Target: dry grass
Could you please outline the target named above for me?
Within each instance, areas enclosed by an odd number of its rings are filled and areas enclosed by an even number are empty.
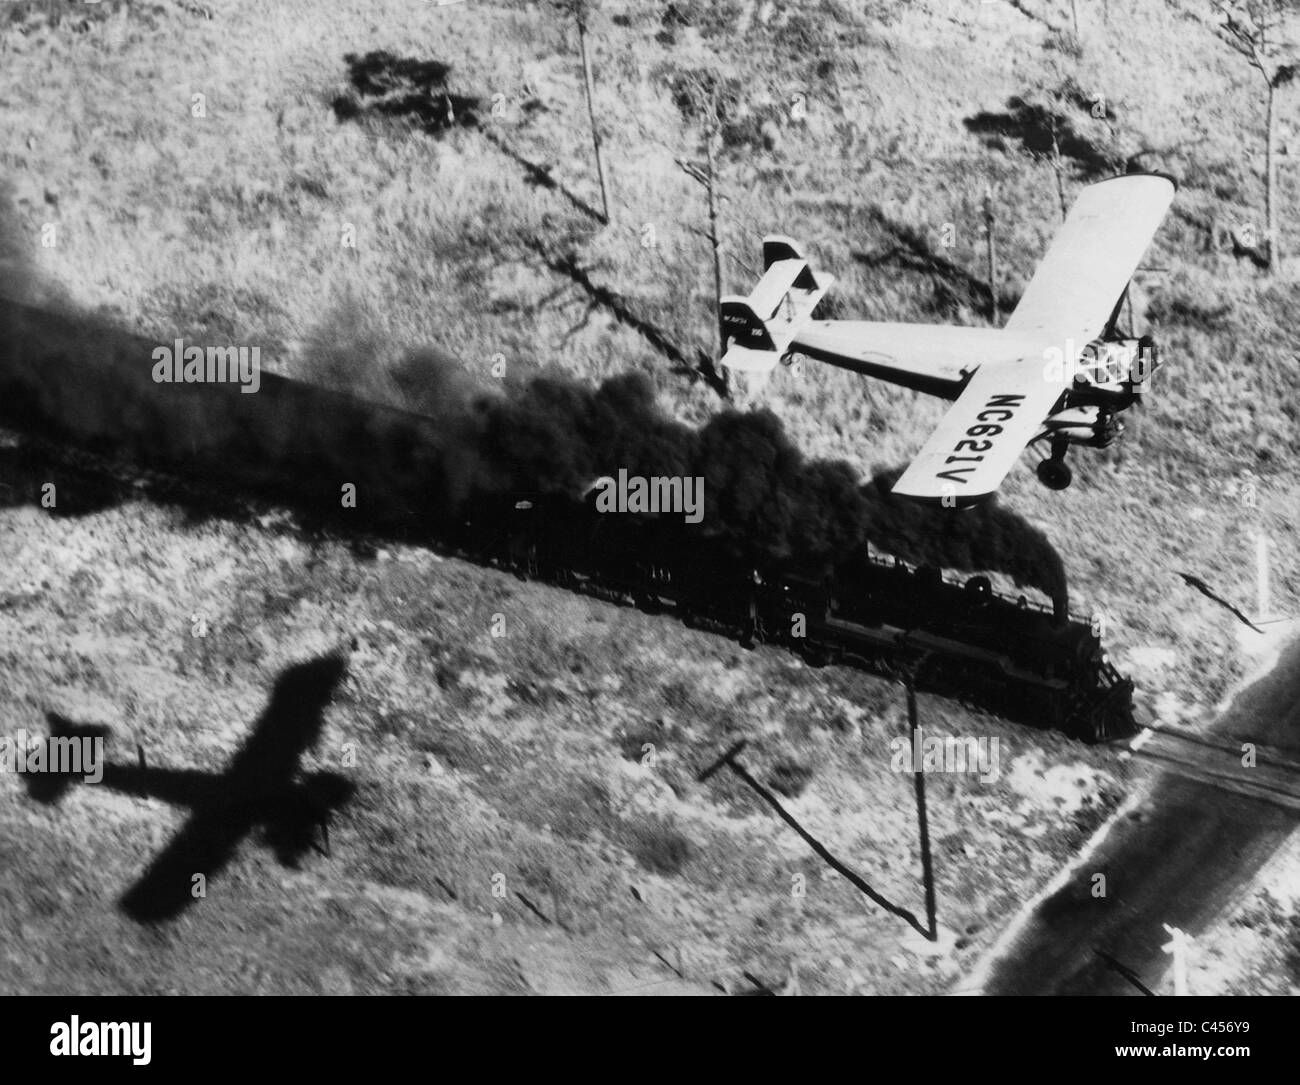
[[[964,121],[1066,85],[1107,99],[1111,122],[1073,107],[1072,124],[1107,154],[1175,172],[1185,187],[1147,262],[1170,270],[1143,280],[1169,359],[1136,431],[1118,453],[1078,456],[1075,487],[1046,494],[1023,467],[1008,480],[1005,501],[1044,528],[1067,560],[1077,608],[1106,614],[1113,656],[1153,643],[1178,649],[1169,672],[1135,675],[1147,704],[1172,691],[1189,720],[1201,721],[1239,673],[1232,620],[1176,581],[1184,567],[1251,609],[1255,529],[1274,539],[1274,610],[1296,612],[1296,364],[1290,284],[1272,283],[1213,243],[1214,227],[1260,217],[1259,126],[1250,74],[1186,6],[1114,0],[1084,26],[1078,55],[1009,5],[911,5],[886,22],[826,0],[812,18],[783,3],[764,27],[751,4],[675,4],[689,18],[665,21],[668,4],[607,3],[592,36],[615,219],[604,228],[559,191],[533,184],[521,160],[545,168],[577,201],[597,202],[573,31],[537,4],[333,0],[327,19],[307,0],[209,0],[211,21],[172,3],[103,3],[83,20],[53,19],[54,4],[9,4],[0,38],[0,178],[11,185],[21,230],[17,253],[80,304],[109,312],[142,334],[259,344],[274,366],[391,400],[406,396],[393,370],[407,348],[428,345],[458,358],[471,379],[490,385],[498,356],[513,377],[553,365],[591,382],[632,368],[650,372],[673,414],[699,423],[719,402],[547,263],[566,254],[689,352],[714,343],[702,192],[674,160],[699,157],[699,133],[673,102],[674,75],[708,65],[737,81],[742,105],[722,165],[726,290],[752,283],[764,232],[793,234],[836,276],[839,311],[863,317],[983,322],[982,303],[961,282],[891,256],[900,246],[981,278],[980,197],[995,185],[1007,289],[1024,284],[1060,217],[1051,166],[1014,141],[996,148],[975,137]],[[126,509],[121,541],[176,565],[166,591],[143,584],[116,610],[103,570],[136,565],[117,551],[94,566],[77,524],[10,520],[84,576],[52,605],[68,613],[57,635],[5,621],[10,703],[34,713],[43,690],[79,679],[114,704],[135,696],[146,732],[191,761],[213,683],[230,694],[220,717],[232,740],[280,662],[365,628],[341,730],[375,743],[372,795],[349,829],[357,839],[328,883],[426,891],[436,873],[480,888],[496,868],[516,870],[529,897],[590,935],[583,960],[631,961],[600,940],[622,925],[640,930],[625,880],[666,893],[654,937],[677,939],[695,954],[695,975],[763,957],[778,974],[814,956],[814,990],[854,986],[844,959],[868,960],[860,989],[935,990],[950,977],[895,969],[881,949],[898,932],[833,880],[799,913],[789,906],[789,874],[812,868],[804,850],[729,781],[706,793],[690,783],[691,766],[734,734],[760,729],[776,780],[815,765],[796,803],[821,832],[901,897],[916,892],[907,787],[882,770],[881,740],[901,726],[892,689],[856,675],[808,673],[769,653],[747,658],[717,641],[454,565],[356,571],[334,553],[314,582],[263,539],[226,527],[191,536],[154,510]],[[1017,795],[944,780],[935,804],[943,898],[976,927],[971,952],[1086,828],[1054,822],[1044,838],[982,830],[988,810],[1020,818]],[[806,453],[844,458],[864,474],[904,462],[942,406],[829,368],[779,373],[767,398]],[[338,117],[332,103],[349,89],[345,55],[379,52],[451,65],[450,92],[503,103],[504,114],[433,136],[406,118]],[[441,982],[465,990],[491,898],[468,907],[420,903],[455,929],[436,949],[394,948],[399,960],[463,958]],[[175,627],[173,598],[219,610],[230,637],[211,647],[156,641],[136,624]],[[1101,765],[1058,741],[936,706],[953,727]],[[620,753],[633,738],[666,730],[679,736],[658,777],[646,777]],[[539,635],[496,646],[479,635],[485,613],[516,606]],[[282,581],[307,602],[285,619],[256,613],[256,600]],[[395,914],[411,903],[361,888],[341,907]],[[138,852],[144,811],[118,811],[126,855]],[[262,864],[238,877],[239,892],[268,909]],[[1245,508],[1229,488],[1247,469],[1258,476],[1258,508]],[[394,989],[394,973],[357,963],[359,989]],[[131,867],[120,855],[95,884],[103,898]],[[105,971],[109,988],[138,985],[129,959]],[[343,891],[309,879],[303,891],[321,908]],[[14,990],[38,985],[34,958],[11,973]],[[430,937],[424,912],[401,928],[417,945]],[[39,829],[73,847],[74,829],[52,820]],[[91,646],[87,629],[117,630],[124,639]],[[455,769],[430,782],[423,753]],[[100,672],[120,655],[144,672]],[[42,224],[58,225],[58,245],[40,246]],[[503,966],[485,988],[516,989]],[[1112,778],[1093,815],[1099,818],[1120,785]],[[218,970],[199,985],[240,986]],[[956,226],[956,246],[940,246],[942,224]],[[532,985],[555,963],[536,958]],[[45,636],[36,667],[29,637]]]

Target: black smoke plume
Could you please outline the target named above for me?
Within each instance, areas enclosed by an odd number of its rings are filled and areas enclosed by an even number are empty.
[[[388,526],[421,523],[435,533],[476,497],[524,492],[561,494],[576,499],[601,475],[703,477],[703,522],[688,528],[754,566],[793,565],[813,572],[835,565],[868,544],[915,563],[966,571],[997,571],[1058,600],[1065,594],[1062,562],[1042,533],[993,501],[969,511],[922,507],[888,493],[895,471],[862,484],[848,463],[808,459],[792,443],[771,411],[722,411],[696,430],[664,415],[647,378],[637,374],[615,377],[594,388],[561,376],[538,376],[501,394],[474,390],[453,361],[431,352],[404,364],[425,370],[422,414],[403,412],[263,372],[260,392],[245,396],[234,385],[156,384],[149,377],[153,344],[93,319],[0,301],[0,421],[134,462],[178,464],[192,475],[289,498],[297,507],[338,513],[340,482],[354,483],[364,515]]]
[[[888,551],[910,562],[966,571],[996,571],[1010,576],[1017,585],[1037,588],[1056,600],[1064,598],[1067,582],[1063,561],[1044,533],[1018,515],[1002,507],[996,496],[969,509],[959,510],[921,504],[892,494],[890,490],[904,469],[896,468],[876,473],[866,488],[870,511],[867,518],[867,536],[872,545]]]
[[[1065,593],[1064,563],[1043,533],[993,500],[968,511],[924,506],[889,493],[900,471],[881,472],[864,486],[846,462],[808,459],[791,443],[779,419],[770,411],[722,411],[697,430],[665,417],[645,376],[632,374],[612,378],[594,389],[564,377],[539,376],[505,394],[471,397],[452,412],[442,453],[457,468],[448,474],[447,504],[453,508],[474,494],[527,491],[580,494],[594,478],[626,469],[629,475],[703,477],[705,518],[697,530],[731,549],[740,559],[758,564],[834,565],[868,544],[914,563],[965,571],[999,571],[1056,599]]]

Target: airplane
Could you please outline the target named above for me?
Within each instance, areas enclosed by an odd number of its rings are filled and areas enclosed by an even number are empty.
[[[993,495],[1025,447],[1043,442],[1050,451],[1037,467],[1038,479],[1051,490],[1063,490],[1073,478],[1064,456],[1072,444],[1104,449],[1123,433],[1118,414],[1139,401],[1159,363],[1152,338],[1123,333],[1118,326],[1132,276],[1173,201],[1177,183],[1162,174],[1146,173],[1113,177],[1083,188],[1005,326],[993,328],[813,319],[818,304],[835,279],[814,269],[791,238],[772,234],[763,241],[764,273],[750,295],[722,297],[719,315],[725,349],[721,362],[728,372],[753,375],[764,383],[779,362],[788,364],[800,355],[952,401],[951,408],[892,487],[892,492],[923,502],[964,509]]]
[[[101,785],[131,795],[154,798],[191,808],[188,821],[119,901],[124,912],[140,923],[172,919],[193,902],[194,874],[211,877],[229,862],[242,838],[260,825],[281,864],[294,868],[309,849],[328,851],[328,826],[333,812],[352,798],[356,785],[341,775],[327,771],[302,774],[298,763],[304,752],[320,743],[324,711],[347,668],[341,656],[329,655],[288,667],[277,679],[269,703],[224,773],[148,766],[141,751],[137,763],[106,763]],[[69,774],[25,776],[30,796],[43,804],[56,805],[74,780]],[[51,736],[104,738],[108,729],[95,725],[78,725],[50,713]],[[323,850],[313,839],[318,829],[324,842]]]

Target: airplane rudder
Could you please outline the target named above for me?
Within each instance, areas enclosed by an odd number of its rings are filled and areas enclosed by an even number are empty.
[[[746,299],[732,296],[721,299],[719,317],[723,340],[748,348],[774,350],[775,345],[765,324]]]

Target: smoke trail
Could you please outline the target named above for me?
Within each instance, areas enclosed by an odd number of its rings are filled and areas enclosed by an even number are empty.
[[[697,431],[663,415],[648,378],[630,373],[591,388],[564,377],[540,376],[503,394],[471,397],[461,417],[448,425],[439,456],[455,461],[456,471],[444,473],[455,490],[446,497],[452,508],[475,493],[519,491],[558,492],[576,496],[596,477],[626,469],[630,475],[704,477],[704,520],[697,530],[729,547],[741,559],[758,563],[785,562],[808,566],[836,564],[868,543],[912,562],[968,571],[999,571],[1056,599],[1066,589],[1063,562],[1043,533],[993,500],[969,510],[934,508],[893,496],[889,490],[901,471],[881,472],[863,486],[847,462],[807,459],[789,439],[779,419],[769,411],[722,411]],[[432,373],[444,368],[444,359],[430,359]]]
[[[997,571],[1009,575],[1017,585],[1038,588],[1055,600],[1064,595],[1067,583],[1063,561],[1044,533],[1015,513],[1002,507],[996,495],[970,509],[960,510],[924,505],[891,494],[891,488],[903,471],[903,467],[877,473],[865,488],[868,498],[867,536],[871,544],[909,561],[963,571]]]

